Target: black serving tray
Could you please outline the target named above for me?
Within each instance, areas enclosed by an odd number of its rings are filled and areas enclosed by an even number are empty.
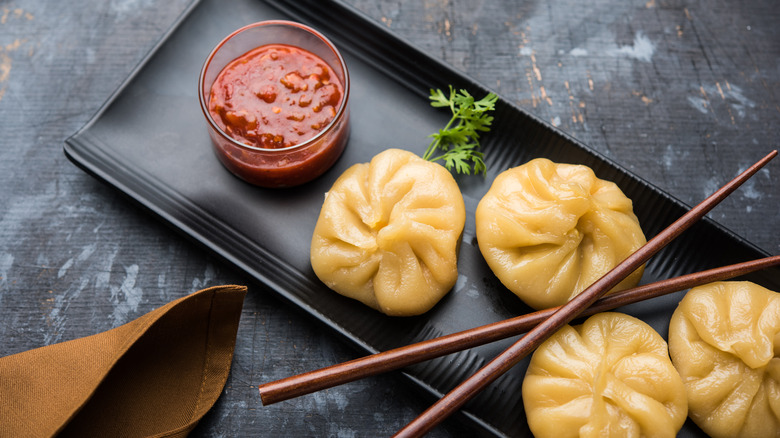
[[[591,166],[599,177],[616,182],[633,201],[636,213],[648,239],[683,214],[688,207],[609,160],[501,98],[492,132],[483,139],[489,170],[486,177],[458,177],[468,212],[459,261],[459,280],[451,293],[426,315],[410,318],[389,318],[330,291],[317,280],[309,265],[309,242],[324,195],[338,175],[354,163],[365,162],[387,147],[405,148],[422,155],[429,140],[428,135],[447,123],[447,112],[430,107],[427,97],[429,88],[445,88],[450,84],[481,96],[489,91],[463,74],[416,49],[355,10],[335,0],[235,0],[228,3],[208,0],[194,3],[86,126],[65,141],[65,153],[75,164],[124,193],[168,223],[245,272],[331,328],[368,354],[515,316],[530,310],[500,284],[484,262],[476,244],[473,215],[477,203],[499,172],[537,157]],[[248,185],[225,171],[213,154],[196,93],[199,70],[210,50],[227,34],[244,25],[267,19],[291,19],[312,25],[333,40],[345,56],[352,80],[351,98],[352,132],[346,151],[331,171],[309,184],[293,189],[263,189]],[[649,261],[643,283],[768,255],[752,245],[706,218]],[[461,413],[479,435],[530,436],[523,412],[520,390],[527,359],[472,400]],[[414,385],[437,398],[461,382],[511,343],[510,339],[409,367],[404,373]],[[669,317],[681,297],[680,293],[619,309],[645,320],[666,337]],[[780,290],[780,271],[775,269],[753,274],[747,278],[774,290]],[[701,436],[701,432],[688,421],[682,432],[682,436]]]

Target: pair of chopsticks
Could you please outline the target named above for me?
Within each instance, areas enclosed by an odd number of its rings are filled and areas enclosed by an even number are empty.
[[[460,408],[480,391],[515,365],[564,325],[579,316],[585,316],[714,281],[724,280],[768,267],[780,265],[780,256],[769,257],[677,277],[626,290],[600,298],[739,187],[779,153],[774,150],[689,211],[565,305],[541,311],[395,349],[307,373],[260,385],[259,390],[263,404],[267,405],[388,371],[394,370],[437,357],[527,332],[523,337],[442,398],[395,435],[399,437],[422,436]]]

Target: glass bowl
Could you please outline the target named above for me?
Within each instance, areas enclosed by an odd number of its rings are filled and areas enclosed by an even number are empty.
[[[348,105],[350,85],[348,70],[344,60],[335,46],[319,32],[305,25],[289,21],[274,20],[250,24],[235,31],[220,42],[207,57],[200,74],[198,88],[200,105],[206,120],[214,151],[222,164],[235,175],[252,184],[263,187],[290,187],[306,183],[321,175],[337,161],[346,146],[349,134],[349,109]],[[270,148],[267,143],[256,142],[252,144],[239,134],[243,125],[252,127],[253,138],[258,140],[261,129],[256,127],[259,119],[267,123],[267,115],[242,115],[241,122],[231,126],[231,120],[236,120],[236,106],[213,104],[212,86],[219,94],[221,89],[230,89],[228,97],[236,94],[230,81],[214,85],[216,81],[226,81],[220,75],[241,63],[251,51],[276,49],[279,45],[292,47],[292,53],[303,56],[314,55],[327,64],[340,83],[342,92],[338,103],[328,108],[329,122],[309,124],[311,137],[306,138],[305,127],[295,128],[302,137],[292,145],[285,141],[275,141]],[[280,114],[290,120],[298,120],[296,111],[315,111],[316,105],[304,104],[304,99],[311,99],[301,94],[284,94],[309,90],[300,82],[310,77],[327,78],[327,74],[311,76],[304,74],[292,77],[299,81],[282,81],[283,85],[264,85],[275,89],[273,93],[261,94],[256,88],[248,91],[255,93],[259,99],[271,103],[269,95],[276,99],[277,92],[288,101],[279,100],[273,108],[273,113]],[[259,65],[272,62],[267,56],[256,56],[250,61]],[[272,134],[261,134],[267,138],[279,140],[284,137]],[[309,91],[319,90],[323,82],[316,82]],[[241,80],[235,85],[252,88]],[[326,78],[325,84],[329,86],[336,83]],[[284,68],[274,64],[274,68]],[[265,105],[258,101],[257,106]]]

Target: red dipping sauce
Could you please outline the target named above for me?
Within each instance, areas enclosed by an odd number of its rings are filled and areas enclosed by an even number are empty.
[[[293,46],[274,44],[257,48],[243,55],[224,68],[212,86],[208,110],[222,130],[237,141],[262,148],[278,149],[293,146],[312,138],[331,122],[335,117],[343,96],[343,87],[330,66],[314,54]]]
[[[209,124],[209,132],[217,155],[223,165],[236,175],[250,183],[266,187],[285,187],[299,185],[317,177],[333,165],[343,151],[349,134],[347,105],[349,82],[345,64],[335,48],[325,38],[306,26],[290,22],[262,22],[242,28],[224,40],[212,53],[204,66],[200,81],[201,104]],[[288,31],[313,33],[320,39],[316,41],[321,47],[310,50],[293,45],[272,43],[253,48],[226,63],[209,86],[206,82],[216,54],[242,32],[264,32],[280,26],[293,29]],[[323,47],[332,51],[331,58],[337,61],[336,70],[313,50],[323,51]]]

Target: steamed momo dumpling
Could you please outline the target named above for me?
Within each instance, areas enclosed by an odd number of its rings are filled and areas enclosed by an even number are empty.
[[[780,294],[753,283],[744,281],[714,283],[690,289],[672,316],[669,329],[669,346],[672,360],[684,381],[689,401],[689,415],[694,422],[712,437],[749,438],[780,437]]]
[[[624,314],[609,312],[594,315],[577,327],[565,326],[541,345],[532,356],[522,387],[522,395],[529,427],[536,438],[597,437],[674,437],[685,422],[687,410],[686,396],[682,380],[669,359],[666,341],[645,322]]]
[[[315,228],[311,246],[311,263],[315,273],[327,286],[341,294],[358,300],[388,315],[401,316],[419,315],[432,308],[455,284],[457,277],[457,254],[465,220],[465,206],[459,187],[450,173],[442,166],[422,159],[410,152],[391,149],[376,155],[370,163],[356,164],[341,175],[327,194]]]
[[[582,165],[560,164],[541,158],[500,173],[478,205],[476,212],[476,231],[479,248],[491,269],[502,283],[531,307],[541,309],[565,304],[643,245],[646,240],[633,209],[632,203],[614,183],[597,178],[591,169]],[[615,287],[613,291],[630,288],[639,283],[644,267],[638,269]]]

